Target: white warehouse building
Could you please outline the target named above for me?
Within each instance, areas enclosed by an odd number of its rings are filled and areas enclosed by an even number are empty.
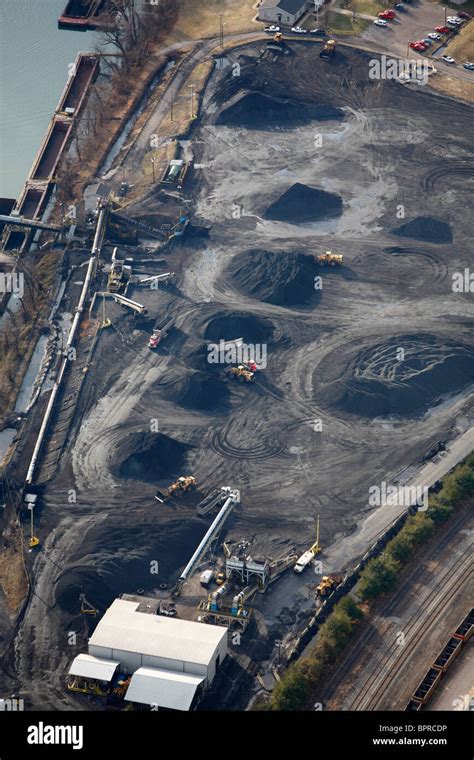
[[[129,701],[141,704],[180,710],[189,710],[212,682],[219,667],[227,655],[227,628],[153,614],[148,611],[139,611],[146,599],[141,602],[116,599],[100,621],[89,640],[88,655],[82,654],[74,659],[68,675],[110,683],[118,671],[132,676],[124,698]]]
[[[273,24],[283,24],[289,26],[295,26],[305,13],[310,10],[315,10],[323,4],[323,0],[293,0],[262,0],[258,10],[258,19]]]

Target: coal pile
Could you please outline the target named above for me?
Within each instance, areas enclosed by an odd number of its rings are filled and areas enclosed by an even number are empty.
[[[265,219],[287,222],[295,224],[316,221],[341,216],[343,209],[342,199],[339,195],[331,193],[299,183],[295,183],[271,205],[267,209],[264,215]]]
[[[317,267],[312,257],[297,253],[278,253],[264,250],[254,249],[242,253],[236,256],[226,271],[231,276],[233,284],[240,292],[271,304],[285,306],[305,305],[316,302],[321,292],[314,289],[314,278],[317,272]]]
[[[203,372],[195,372],[188,381],[184,392],[177,401],[181,407],[210,413],[215,412],[224,411],[227,407],[229,399],[229,390],[228,386],[224,381]]]
[[[326,120],[343,119],[345,114],[341,109],[328,105],[307,104],[284,99],[280,99],[258,92],[251,92],[244,95],[237,101],[221,112],[216,123],[220,125],[235,127],[243,127],[249,129],[293,128],[297,126],[302,126],[316,120]]]
[[[390,231],[392,235],[410,238],[427,242],[442,244],[443,243],[452,243],[453,239],[452,230],[450,224],[430,217],[418,217],[401,226]]]
[[[117,458],[120,463],[116,469],[118,476],[125,479],[139,480],[148,483],[155,484],[158,480],[167,478],[172,479],[182,474],[186,468],[187,454],[189,447],[165,435],[157,433],[135,433],[126,437],[119,448]]]
[[[327,398],[333,406],[342,411],[371,418],[383,416],[419,416],[442,401],[446,396],[460,391],[471,383],[474,376],[474,349],[461,343],[445,343],[432,336],[394,338],[385,344],[363,350],[353,360],[349,377],[344,381],[337,381],[327,393]],[[316,390],[320,378],[316,371],[313,381]]]
[[[271,340],[273,333],[273,326],[270,320],[262,317],[247,313],[231,312],[223,312],[209,321],[204,336],[206,340],[213,343],[217,343],[221,340],[229,341],[238,338],[242,338],[245,343],[267,343]]]
[[[206,531],[207,525],[199,518],[188,517],[186,521],[172,520],[166,524],[161,523],[157,531],[156,516],[145,521],[128,521],[125,525],[112,517],[105,523],[100,523],[87,531],[76,552],[71,556],[69,564],[60,574],[55,584],[54,595],[55,601],[63,610],[78,616],[80,608],[79,594],[86,589],[88,601],[100,610],[106,609],[116,597],[123,593],[134,593],[140,588],[146,592],[152,592],[162,583],[170,584],[179,570],[189,558]],[[150,563],[158,559],[158,574],[150,574]]]

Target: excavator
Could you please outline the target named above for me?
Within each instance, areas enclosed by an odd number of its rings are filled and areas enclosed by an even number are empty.
[[[244,364],[240,364],[236,367],[231,367],[229,370],[229,375],[234,378],[242,382],[249,382],[253,381],[254,377],[254,372],[250,371]]]
[[[162,504],[169,496],[185,493],[194,488],[196,484],[195,478],[192,476],[181,476],[164,491],[158,489],[155,495],[155,499]]]
[[[343,255],[334,253],[331,251],[327,251],[323,254],[320,254],[315,256],[316,263],[326,265],[332,266],[343,265]]]

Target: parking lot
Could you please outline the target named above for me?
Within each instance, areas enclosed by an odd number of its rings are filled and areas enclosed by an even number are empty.
[[[445,7],[425,0],[406,5],[407,12],[403,13],[397,12],[397,16],[393,21],[389,21],[385,28],[372,25],[364,32],[363,38],[377,45],[382,45],[387,48],[387,51],[399,57],[406,57],[413,58],[420,54],[409,48],[409,42],[425,38],[427,34],[434,31],[435,26],[445,26]],[[438,58],[444,53],[444,49],[436,52],[440,44],[434,42],[429,51],[424,54],[425,58],[433,55],[436,59],[436,68],[466,79],[474,80],[474,72],[464,70],[461,64],[465,61],[460,61],[455,65],[445,63]],[[446,15],[456,15],[456,11],[446,8]]]

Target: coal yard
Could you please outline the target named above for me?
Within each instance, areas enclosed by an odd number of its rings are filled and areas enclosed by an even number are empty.
[[[64,690],[64,678],[72,658],[85,648],[79,594],[103,612],[121,593],[166,597],[210,524],[196,514],[196,504],[216,488],[238,488],[241,497],[224,525],[215,553],[222,554],[222,542],[247,542],[247,554],[272,560],[306,550],[314,541],[316,516],[320,517],[321,556],[344,537],[353,533],[368,511],[369,487],[382,481],[404,483],[438,440],[449,444],[470,427],[474,418],[474,344],[470,294],[453,292],[452,276],[469,265],[474,222],[463,210],[474,194],[474,169],[468,140],[473,108],[453,100],[441,108],[442,98],[423,86],[410,89],[394,81],[368,79],[369,54],[341,46],[330,62],[320,59],[314,46],[293,42],[277,60],[262,53],[261,41],[225,51],[229,62],[239,64],[239,76],[231,76],[232,66],[214,68],[188,140],[194,166],[184,188],[190,227],[162,248],[140,236],[142,247],[117,245],[134,274],[146,277],[173,271],[173,280],[154,289],[131,285],[126,296],[143,307],[140,313],[99,295],[87,317],[90,323],[107,317],[112,325],[101,331],[86,372],[78,365],[82,388],[71,402],[64,442],[59,445],[55,426],[43,449],[35,482],[42,501],[37,529],[43,540],[34,565],[35,587],[20,621],[8,683],[25,694],[30,707],[53,710],[96,709],[93,703]],[[300,628],[312,605],[308,589],[316,576],[287,573],[253,602],[258,627],[248,629],[228,671],[233,679],[203,703],[206,709],[244,709],[253,693],[255,672],[273,657],[275,639],[291,638]],[[155,499],[181,476],[194,476],[195,488],[177,498]],[[166,315],[174,323],[155,351],[147,347],[154,325]],[[154,225],[154,196],[133,202],[133,215]],[[239,338],[253,354],[242,371],[231,355]],[[197,604],[197,591],[183,588],[183,607]],[[113,246],[106,242],[102,254],[109,272]],[[331,262],[320,257],[328,250],[343,258]],[[79,631],[77,646],[68,644],[69,631]],[[358,556],[346,556],[346,567],[330,568],[343,573]],[[88,355],[87,328],[79,336]],[[67,385],[61,405],[76,392]]]

